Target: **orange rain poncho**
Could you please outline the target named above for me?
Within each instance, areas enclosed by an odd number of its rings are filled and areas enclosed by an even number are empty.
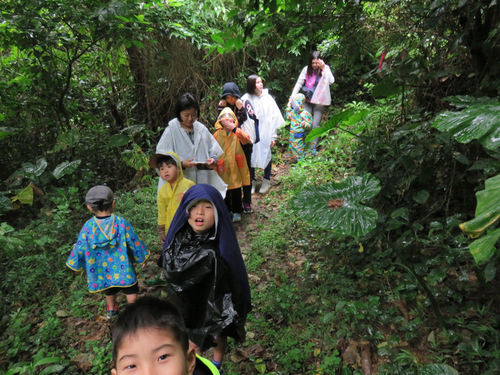
[[[240,142],[233,131],[226,131],[220,122],[221,118],[228,117],[232,118],[235,122],[236,127],[238,126],[238,122],[234,113],[230,108],[226,107],[221,112],[218,117],[215,127],[216,131],[213,135],[225,153],[219,158],[217,165],[217,171],[221,177],[228,186],[228,189],[234,189],[250,185],[250,177],[249,168],[246,161],[245,155],[241,146]]]

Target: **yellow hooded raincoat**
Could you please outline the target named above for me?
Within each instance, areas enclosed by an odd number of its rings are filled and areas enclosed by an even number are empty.
[[[184,194],[191,186],[195,185],[194,182],[184,177],[183,171],[180,160],[177,154],[173,152],[166,152],[165,155],[171,156],[176,161],[178,176],[174,185],[172,187],[169,183],[165,183],[159,190],[157,199],[158,207],[158,225],[160,226],[165,225],[165,233],[166,233]]]

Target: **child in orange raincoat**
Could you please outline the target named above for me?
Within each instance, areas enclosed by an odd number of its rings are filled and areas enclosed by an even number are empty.
[[[240,141],[235,134],[238,128],[238,121],[235,114],[230,108],[226,107],[221,112],[218,117],[215,127],[216,130],[214,136],[225,153],[219,159],[217,165],[217,171],[221,177],[228,186],[225,201],[229,211],[232,213],[233,222],[237,222],[241,220],[241,214],[243,210],[242,203],[242,186],[250,184],[250,177],[249,168]]]

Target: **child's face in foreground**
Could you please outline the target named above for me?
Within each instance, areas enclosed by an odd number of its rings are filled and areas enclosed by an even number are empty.
[[[208,230],[213,227],[215,223],[214,207],[211,202],[205,201],[200,201],[195,203],[189,211],[189,215],[188,222],[191,227],[195,232],[200,233],[204,232]]]
[[[159,170],[161,178],[166,181],[172,184],[173,182],[174,184],[177,179],[178,175],[177,166],[174,164],[171,164],[163,163],[159,166]]]
[[[134,333],[124,337],[118,350],[116,361],[116,367],[111,370],[112,375],[124,375],[128,374],[139,375],[192,375],[195,365],[196,358],[193,350],[189,350],[185,352],[170,330],[166,329],[150,328],[141,328]]]

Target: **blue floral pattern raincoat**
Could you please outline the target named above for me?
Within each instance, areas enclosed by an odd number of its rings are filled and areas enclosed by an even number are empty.
[[[128,287],[137,283],[133,263],[142,263],[149,257],[149,251],[143,241],[139,239],[129,222],[125,219],[114,214],[101,220],[93,217],[86,222],[80,232],[77,240],[65,264],[74,271],[86,270],[88,288],[91,293],[102,291],[112,287]]]

